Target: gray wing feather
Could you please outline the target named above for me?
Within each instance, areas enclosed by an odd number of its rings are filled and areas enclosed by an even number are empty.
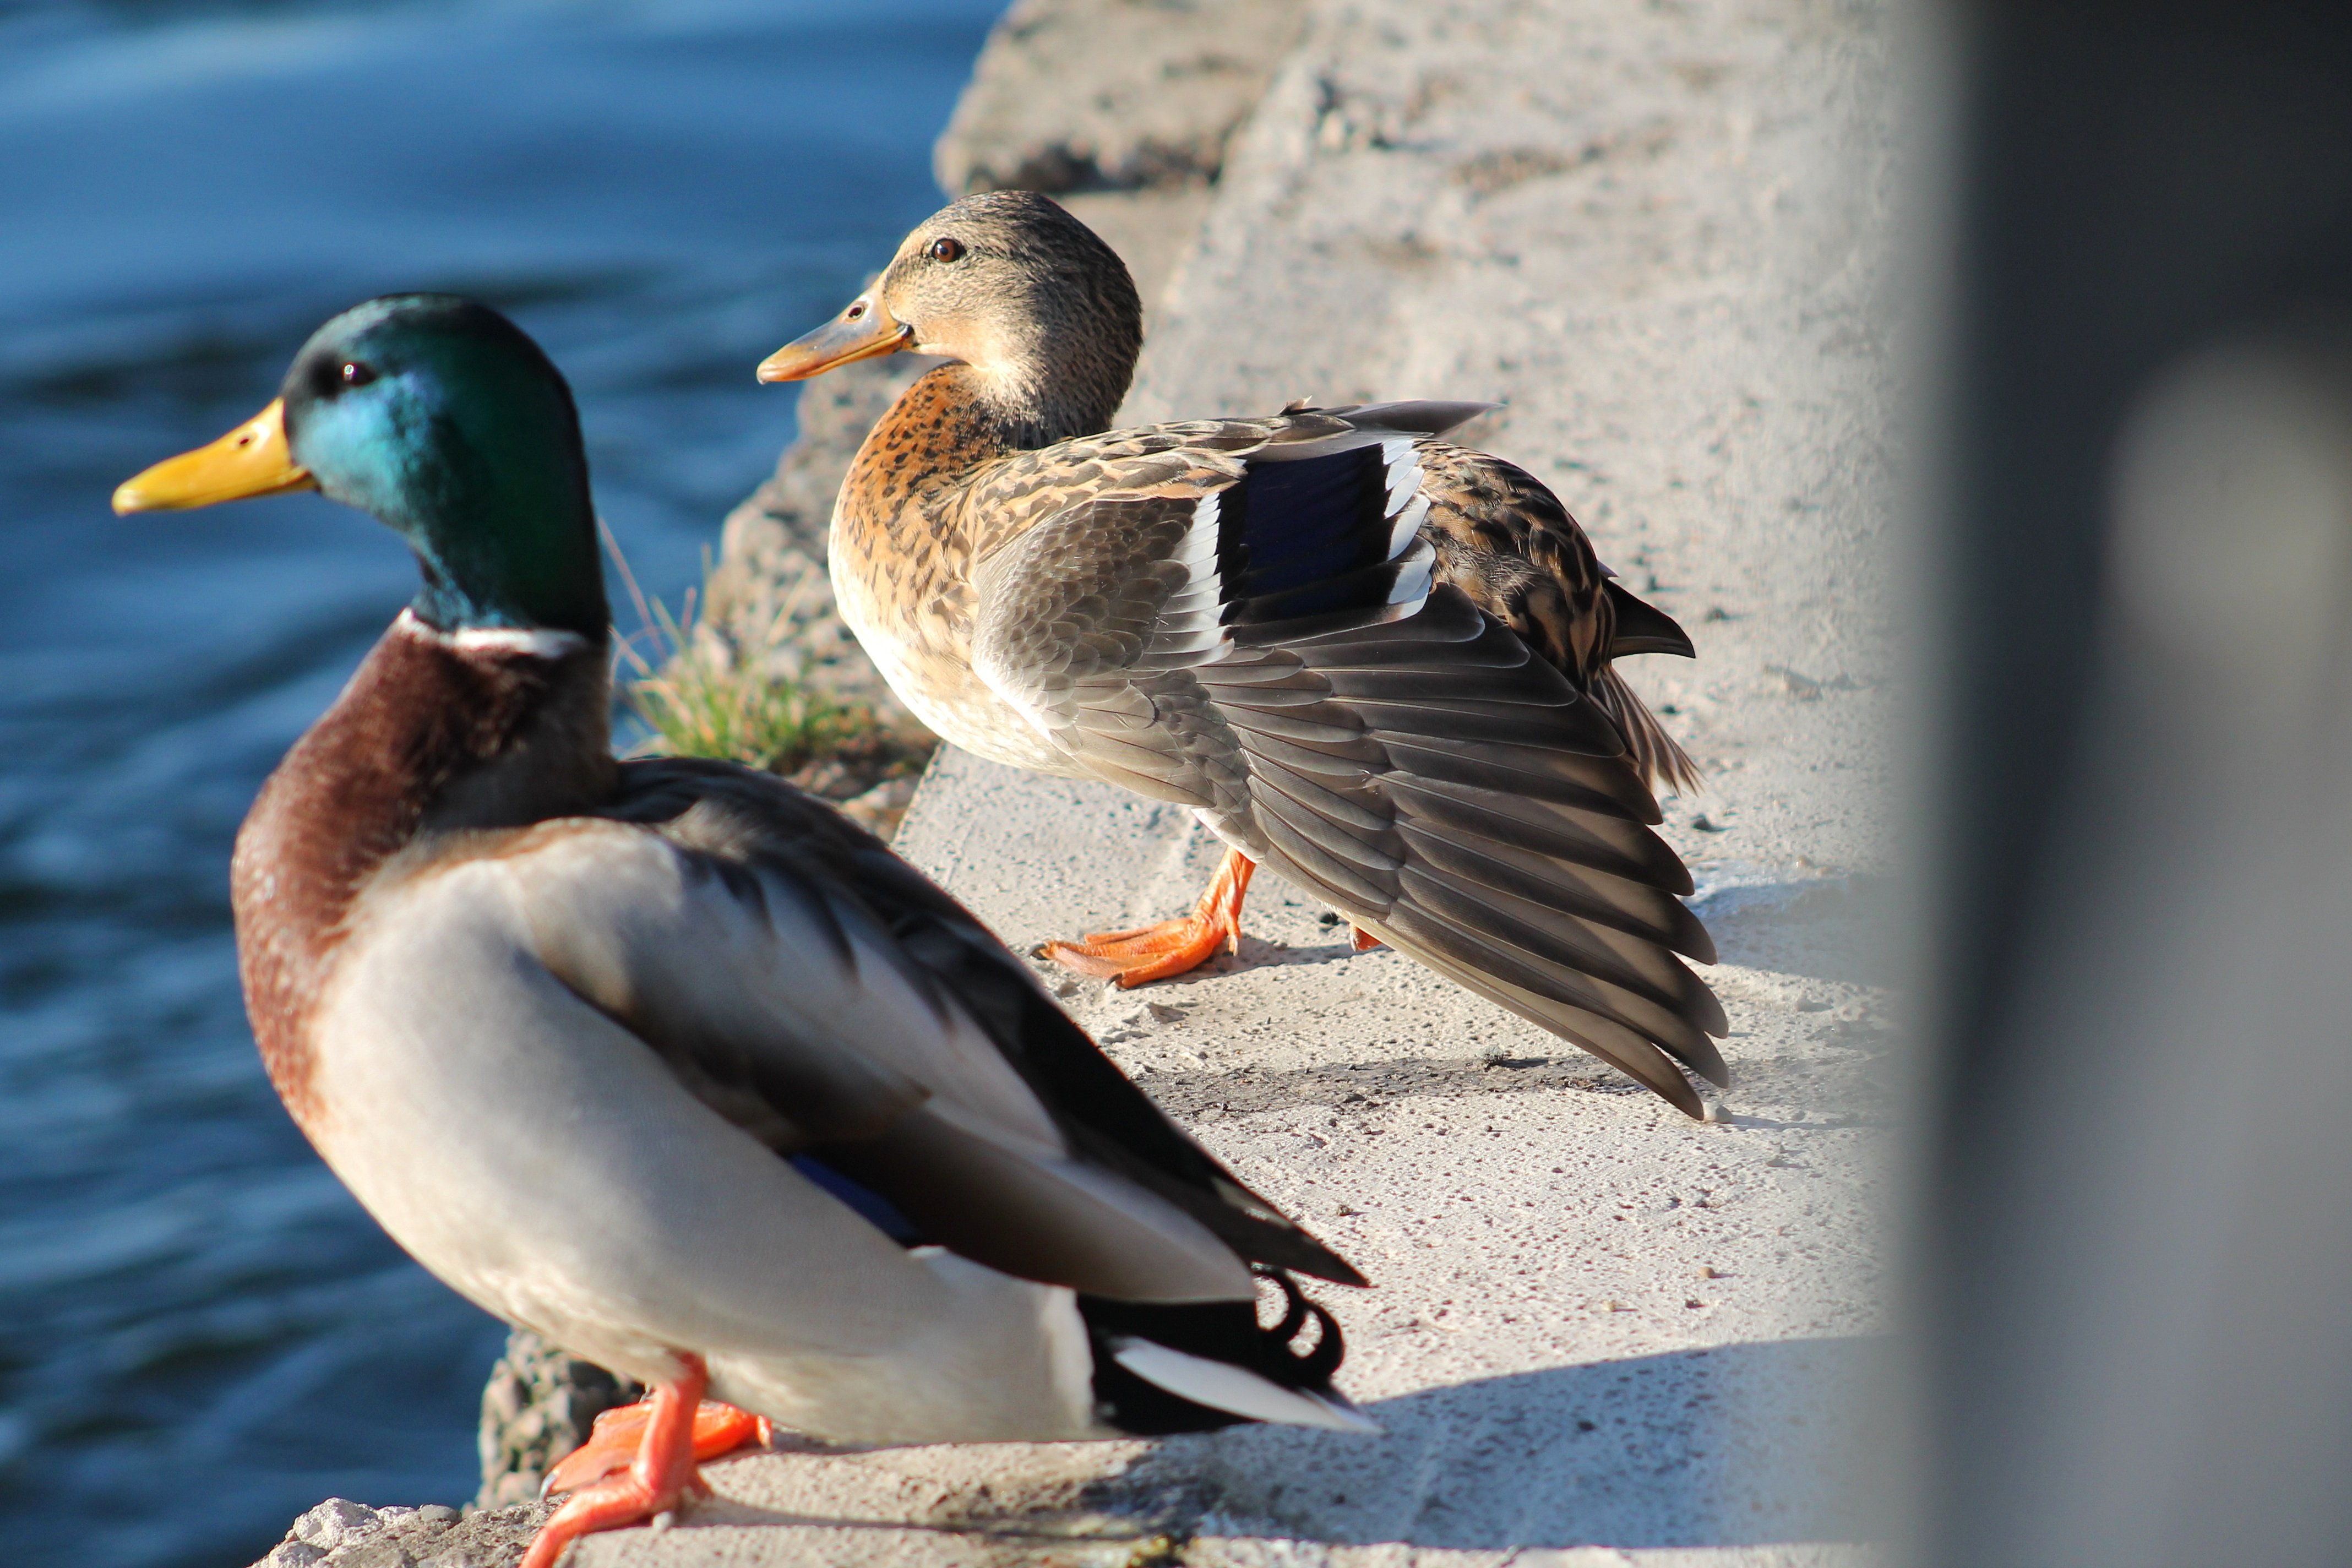
[[[1074,1154],[1059,1123],[969,1012],[866,909],[778,858],[727,851],[758,832],[739,821],[744,803],[706,799],[655,833],[620,823],[548,824],[506,858],[530,923],[535,953],[560,981],[632,1031],[667,1063],[684,1088],[781,1153],[819,1150],[832,1162],[863,1173],[945,1246],[1001,1270],[1118,1299],[1174,1301],[1247,1299],[1248,1270],[1232,1248],[1172,1201]]]

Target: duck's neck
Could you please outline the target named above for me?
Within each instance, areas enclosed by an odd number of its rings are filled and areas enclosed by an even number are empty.
[[[959,489],[982,466],[1010,455],[1107,427],[1108,412],[1096,400],[1084,407],[1009,399],[979,371],[959,362],[931,369],[901,393],[862,443],[845,479],[835,519],[834,551],[847,551],[852,557],[906,558],[960,547],[940,531],[948,521],[935,499]]]
[[[941,427],[952,435],[958,449],[974,462],[1107,430],[1124,395],[1128,378],[1124,367],[1113,377],[1031,370],[1017,363],[1005,367],[981,367],[952,362],[924,374],[895,403],[877,431],[898,421],[902,427]]]
[[[609,747],[609,677],[604,641],[568,632],[505,630],[436,631],[405,612],[372,652],[331,709],[299,741],[268,781],[238,835],[231,888],[247,1001],[269,1077],[299,1121],[310,1117],[303,1023],[362,890],[387,862],[437,832],[516,826],[593,807],[610,797],[617,777]]]
[[[961,396],[971,405],[974,421],[988,427],[1004,451],[1036,448],[1108,429],[1131,382],[1140,341],[1132,331],[1097,332],[1038,322],[998,337],[984,363],[946,365]]]

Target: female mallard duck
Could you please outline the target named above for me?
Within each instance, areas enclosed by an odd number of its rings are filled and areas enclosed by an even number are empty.
[[[1486,405],[1414,403],[1196,421],[1103,434],[1124,395],[1140,343],[1139,304],[1124,265],[1092,232],[1043,196],[1006,191],[961,200],[915,229],[866,295],[761,365],[763,381],[793,380],[901,348],[951,358],[905,391],[857,453],[833,516],[829,564],[843,615],[896,689],[941,735],[985,757],[1051,773],[1103,778],[1193,808],[1230,851],[1193,916],[1043,949],[1069,966],[1132,984],[1185,971],[1238,940],[1238,911],[1254,865],[1267,863],[1370,933],[1623,1070],[1695,1117],[1702,1105],[1675,1062],[1723,1084],[1721,1006],[1676,954],[1714,962],[1709,936],[1676,895],[1692,891],[1687,869],[1649,828],[1660,816],[1645,779],[1690,785],[1692,764],[1611,666],[1626,653],[1692,651],[1678,626],[1614,584],[1559,500],[1520,468],[1436,438]]]
[[[320,1154],[404,1248],[473,1302],[657,1391],[638,1421],[616,1423],[562,1478],[588,1483],[546,1524],[526,1563],[546,1568],[578,1534],[651,1517],[698,1484],[694,1461],[743,1439],[751,1412],[821,1437],[867,1442],[1081,1438],[1209,1428],[1248,1418],[1361,1429],[1369,1424],[1330,1385],[1341,1340],[1284,1270],[1361,1285],[1355,1271],[1247,1189],[1152,1107],[969,913],[863,831],[774,777],[701,760],[616,763],[609,752],[607,620],[584,458],[570,391],[538,347],[499,314],[459,299],[416,295],[366,302],[326,323],[299,352],[275,403],[220,442],[152,468],[116,492],[118,511],[183,508],[312,486],[390,524],[419,556],[425,588],[268,782],[236,840],[233,892],[245,994],[269,1078]],[[1257,1323],[1253,1268],[1282,1288],[1289,1310],[1276,1329]]]

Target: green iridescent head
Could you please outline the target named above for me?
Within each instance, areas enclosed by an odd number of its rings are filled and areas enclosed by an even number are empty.
[[[296,356],[276,403],[216,443],[152,468],[116,491],[117,511],[184,508],[310,486],[374,516],[405,538],[418,557],[425,584],[412,606],[422,620],[445,631],[472,627],[557,628],[601,640],[608,622],[587,471],[575,406],[563,379],[538,345],[496,310],[451,295],[391,295],[352,307],[319,328]]]

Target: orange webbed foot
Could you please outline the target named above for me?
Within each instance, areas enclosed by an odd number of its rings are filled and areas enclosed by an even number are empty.
[[[1384,945],[1382,939],[1360,927],[1350,924],[1349,928],[1352,952],[1363,952]]]
[[[1052,941],[1040,946],[1040,954],[1081,973],[1114,981],[1124,989],[1187,973],[1213,958],[1221,947],[1237,946],[1237,932],[1194,916],[1125,931],[1091,933],[1080,942]]]
[[[1038,954],[1085,974],[1114,980],[1123,989],[1187,973],[1213,957],[1220,948],[1237,952],[1240,937],[1239,916],[1255,863],[1230,849],[1192,916],[1126,931],[1090,933],[1080,942],[1051,941],[1039,946]]]
[[[648,1401],[600,1416],[589,1444],[560,1464],[549,1479],[549,1490],[576,1489],[540,1530],[523,1560],[521,1568],[554,1568],[572,1542],[583,1535],[643,1522],[677,1508],[687,1497],[709,1495],[696,1468],[698,1461],[740,1447],[754,1436],[766,1436],[766,1423],[731,1406],[700,1400],[709,1378],[699,1357],[685,1356],[686,1374],[674,1383],[659,1384]],[[617,1468],[607,1462],[614,1455],[622,1458]]]
[[[549,1473],[541,1488],[542,1497],[575,1491],[627,1468],[636,1455],[654,1410],[651,1399],[605,1411],[596,1418],[589,1440],[563,1458]],[[692,1459],[698,1464],[750,1445],[766,1446],[772,1436],[770,1421],[717,1401],[702,1400],[696,1408],[691,1433]]]

